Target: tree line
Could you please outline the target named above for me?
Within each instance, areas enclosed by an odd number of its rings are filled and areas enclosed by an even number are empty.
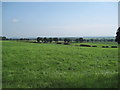
[[[53,41],[57,43],[59,41],[64,41],[66,43],[72,42],[73,41],[69,38],[49,38],[43,37],[45,38],[39,37],[37,37],[37,42],[41,42],[45,43],[49,42],[52,43]],[[77,42],[83,42],[83,38],[79,38],[79,39],[74,40]]]
[[[23,41],[35,40],[39,43],[50,43],[54,42],[58,43],[60,41],[64,41],[66,43],[74,42],[78,43],[87,42],[115,42],[115,39],[108,39],[102,38],[100,39],[96,38],[97,39],[93,38],[89,39],[91,38],[87,39],[81,37],[79,38],[68,38],[70,37],[66,38],[61,38],[53,37],[55,38],[49,37],[51,38],[45,37],[38,37],[33,39],[25,38],[11,39],[13,38],[7,38],[4,36],[2,37],[0,37],[0,40],[16,40],[20,41],[18,40]]]
[[[60,41],[64,41],[65,43],[74,42],[78,43],[87,42],[115,42],[115,39],[85,39],[81,37],[79,38],[74,39],[68,38],[56,38],[58,37],[54,38],[50,38],[42,37],[37,37],[37,39],[36,39],[38,43],[46,43],[50,42],[48,43],[56,42],[56,43]]]

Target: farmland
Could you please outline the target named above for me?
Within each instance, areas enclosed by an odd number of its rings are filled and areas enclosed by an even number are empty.
[[[42,44],[36,43],[31,43],[23,42],[11,41],[7,40],[9,41],[3,41],[2,44],[2,69],[3,67],[2,74],[2,79],[3,77],[2,84],[3,88],[117,88],[118,86],[118,48],[102,48],[103,45],[111,46],[113,45],[117,46],[117,43],[113,42],[109,43],[97,43],[99,42],[93,43],[82,43],[85,44],[92,45],[96,45],[99,47],[86,47],[74,46],[76,45],[80,45],[80,43],[73,43],[70,45],[63,45],[51,43],[40,43]]]

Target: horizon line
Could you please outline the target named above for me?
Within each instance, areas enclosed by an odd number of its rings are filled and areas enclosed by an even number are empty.
[[[53,38],[51,37],[55,38],[53,37],[62,38],[66,38],[64,37],[73,38],[79,38],[77,37],[87,38],[91,37],[92,38],[103,38],[110,37],[115,38],[115,36],[42,36],[30,37],[9,37],[5,36],[7,38],[33,38],[42,37],[51,38],[49,37]],[[4,36],[0,36],[0,37],[4,37]]]

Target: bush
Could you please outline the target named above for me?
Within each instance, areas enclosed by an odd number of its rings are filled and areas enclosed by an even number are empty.
[[[82,44],[79,46],[88,47],[92,47],[90,45],[86,45]]]
[[[109,48],[109,46],[106,46],[106,48]]]
[[[109,48],[109,46],[102,46],[102,48]]]
[[[117,48],[117,46],[111,46],[111,48]]]
[[[94,46],[91,47],[98,47],[94,45]]]
[[[63,44],[61,42],[57,42],[56,44]]]

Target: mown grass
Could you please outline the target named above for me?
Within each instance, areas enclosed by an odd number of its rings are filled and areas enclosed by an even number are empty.
[[[118,86],[118,49],[116,48],[108,48],[88,47],[82,47],[70,45],[47,44],[42,44],[30,43],[11,41],[3,41],[2,53],[3,75],[3,79],[2,84],[3,82],[3,88],[117,88]],[[99,42],[97,45],[100,46]]]

